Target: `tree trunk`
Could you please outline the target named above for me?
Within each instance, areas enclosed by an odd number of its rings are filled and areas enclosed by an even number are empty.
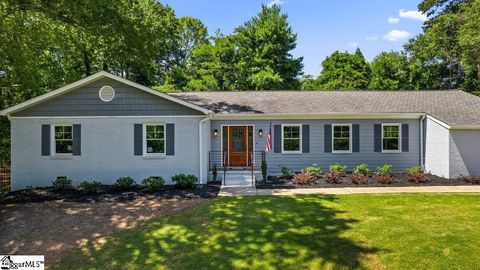
[[[84,49],[83,52],[83,59],[85,71],[85,75],[87,76],[91,75],[91,67],[90,58],[86,49]]]

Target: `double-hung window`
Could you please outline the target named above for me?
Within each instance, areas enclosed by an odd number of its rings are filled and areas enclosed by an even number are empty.
[[[398,152],[400,151],[400,147],[401,139],[400,141],[401,131],[400,124],[382,124],[382,152]]]
[[[72,125],[55,125],[54,128],[55,137],[54,138],[54,148],[55,146],[54,153],[57,154],[62,155],[66,155],[73,154],[73,136]]]
[[[158,123],[149,123],[144,125],[144,155],[165,155],[165,125]]]
[[[284,124],[286,125],[282,125],[282,153],[289,154],[301,153],[302,151],[302,134],[301,125],[290,125]]]
[[[350,124],[333,124],[332,127],[332,139],[333,153],[351,153],[352,151],[352,146],[351,133],[352,125]]]

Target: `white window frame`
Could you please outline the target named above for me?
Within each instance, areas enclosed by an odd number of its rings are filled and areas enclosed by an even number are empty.
[[[281,127],[281,153],[284,154],[302,154],[303,148],[302,150],[303,139],[303,135],[302,124],[282,124]],[[299,151],[288,151],[284,150],[284,127],[299,127],[299,132],[300,130],[299,137],[299,141],[300,139],[299,145],[300,143]]]
[[[382,153],[401,153],[402,145],[402,131],[401,124],[399,123],[382,123],[381,140]],[[399,131],[398,144],[398,150],[384,150],[384,126],[397,126]]]
[[[51,156],[73,156],[73,147],[74,139],[73,128],[73,124],[69,123],[56,123],[51,125]],[[55,128],[58,127],[64,127],[67,126],[71,127],[72,131],[72,153],[57,153],[56,144],[57,138],[56,140]]]
[[[337,124],[332,124],[331,145],[332,143],[332,153],[339,154],[347,154],[352,153],[352,123],[335,123]],[[349,150],[335,150],[334,145],[334,141],[335,137],[334,134],[335,127],[339,127],[337,126],[348,126],[349,128]]]
[[[167,141],[166,138],[166,124],[163,122],[150,122],[148,123],[144,123],[143,126],[143,156],[148,157],[162,157],[166,156]],[[162,153],[148,153],[147,150],[147,126],[154,126],[152,125],[159,126],[163,126],[164,130],[163,134],[164,148],[164,152]]]

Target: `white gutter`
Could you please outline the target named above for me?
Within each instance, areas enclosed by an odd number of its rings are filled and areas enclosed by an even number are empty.
[[[203,155],[202,151],[203,143],[203,137],[202,126],[204,122],[211,119],[211,114],[208,114],[207,118],[205,118],[200,121],[199,122],[199,176],[200,184],[203,184],[202,175],[203,177]]]
[[[421,158],[420,162],[422,170],[426,169],[425,168],[424,159],[424,121],[426,117],[426,115],[423,115],[420,119],[420,160]]]

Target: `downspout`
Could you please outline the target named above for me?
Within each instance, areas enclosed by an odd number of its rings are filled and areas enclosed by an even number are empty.
[[[202,126],[205,121],[210,120],[212,115],[209,113],[207,116],[207,118],[205,118],[200,121],[199,122],[199,176],[200,184],[203,184],[203,178],[202,180],[203,172],[203,155],[202,151],[203,143],[203,137]]]
[[[426,116],[424,113],[420,119],[420,163],[422,170],[425,170],[424,157],[424,121],[426,117]]]

